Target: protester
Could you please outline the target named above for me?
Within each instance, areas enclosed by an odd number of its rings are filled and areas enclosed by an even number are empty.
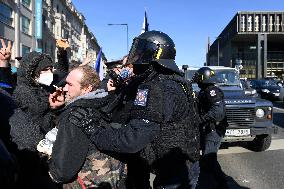
[[[36,52],[33,51],[22,58],[17,73],[17,85],[13,94],[13,97],[17,106],[9,121],[11,128],[10,132],[12,140],[17,146],[18,150],[15,152],[20,167],[19,184],[24,188],[54,188],[54,185],[48,176],[48,171],[44,161],[41,158],[36,150],[37,143],[43,138],[46,133],[54,127],[55,114],[51,111],[48,98],[52,88],[50,85],[53,80],[53,61],[49,55]],[[30,178],[34,178],[31,182]]]
[[[68,53],[70,48],[70,46],[67,40],[65,39],[58,39],[57,41],[56,39],[57,54],[57,58],[58,60],[56,64],[54,64],[53,76],[54,78],[52,83],[51,86],[56,85],[56,86],[61,84],[58,83],[64,83],[63,80],[65,80],[66,76],[68,75],[69,69]]]
[[[2,186],[7,186],[7,188],[12,188],[16,187],[14,185],[16,181],[17,173],[16,169],[17,169],[16,163],[14,158],[12,156],[7,149],[5,145],[0,138],[0,181]]]
[[[151,169],[156,175],[154,182],[154,188],[195,188],[199,172],[198,159],[199,161],[199,141],[198,120],[197,113],[194,109],[191,85],[185,81],[174,60],[176,52],[174,43],[170,37],[164,33],[157,31],[150,31],[142,34],[134,39],[132,47],[128,56],[128,60],[127,64],[131,64],[134,72],[136,76],[131,78],[127,85],[132,87],[128,88],[121,100],[119,109],[124,109],[123,113],[127,113],[128,117],[124,117],[124,126],[118,129],[107,127],[98,127],[87,117],[78,116],[83,122],[79,125],[83,127],[85,132],[99,149],[125,153],[133,153],[133,159],[128,165],[128,176],[131,176],[128,185],[129,188],[149,188],[149,173]]]
[[[195,76],[195,80],[197,83],[199,88],[201,89],[198,95],[198,104],[201,123],[200,123],[202,151],[202,157],[200,162],[201,170],[199,188],[210,188],[223,189],[228,188],[225,175],[222,170],[217,160],[217,153],[219,148],[221,144],[222,139],[225,134],[226,128],[228,125],[226,117],[225,104],[224,99],[224,95],[221,89],[214,85],[215,81],[213,75],[214,77],[214,71],[207,67],[202,67],[197,71],[197,75]]]
[[[11,94],[12,94],[15,84],[12,75],[10,62],[12,45],[11,46],[11,41],[8,41],[8,45],[7,46],[2,38],[0,38],[1,43],[0,56],[0,87],[4,90],[5,90]]]
[[[49,161],[49,173],[53,180],[58,183],[65,183],[63,188],[97,188],[106,189],[111,188],[124,189],[125,165],[117,160],[98,151],[96,147],[91,142],[83,132],[81,127],[79,126],[81,121],[77,119],[78,115],[84,116],[84,112],[91,112],[96,116],[91,119],[96,123],[97,127],[108,124],[109,120],[108,116],[104,114],[99,109],[109,103],[108,94],[104,90],[98,89],[100,82],[99,78],[95,71],[92,67],[84,65],[73,69],[66,78],[66,84],[62,91],[58,90],[50,96],[50,106],[55,109],[65,104],[65,106],[58,118],[57,126],[58,130],[54,144],[53,143],[51,158]],[[65,100],[63,98],[65,92]]]

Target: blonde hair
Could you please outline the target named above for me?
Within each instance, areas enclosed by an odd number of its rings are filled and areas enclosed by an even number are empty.
[[[73,69],[71,71],[76,70],[80,71],[83,75],[80,82],[82,88],[90,86],[93,88],[93,91],[99,88],[100,84],[100,80],[99,76],[94,68],[88,65],[83,65],[85,66],[80,66]]]

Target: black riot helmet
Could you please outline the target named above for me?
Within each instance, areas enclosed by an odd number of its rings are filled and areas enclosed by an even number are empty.
[[[213,70],[208,67],[203,67],[199,69],[194,76],[194,81],[199,84],[214,84],[215,82],[215,80],[211,77],[215,76],[215,74]]]
[[[176,51],[174,42],[173,41],[168,35],[162,32],[158,31],[147,31],[135,38],[134,39],[128,57],[127,64],[133,64],[133,66],[138,65],[148,65],[153,62],[156,62],[163,67],[179,74],[181,73],[178,67],[175,62]]]

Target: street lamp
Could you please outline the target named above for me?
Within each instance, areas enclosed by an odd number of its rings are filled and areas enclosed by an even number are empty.
[[[129,48],[128,41],[128,24],[106,24],[109,26],[118,25],[122,26],[126,26],[126,27],[127,37],[126,35],[127,39],[127,55],[128,53],[128,46]]]
[[[219,40],[222,38],[220,37],[215,38],[217,39],[217,66],[219,66],[220,53],[219,52],[220,48],[219,50]]]

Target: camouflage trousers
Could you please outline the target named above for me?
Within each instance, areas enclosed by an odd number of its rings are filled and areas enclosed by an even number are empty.
[[[63,189],[85,189],[89,188],[96,189],[121,189],[125,188],[125,181],[127,173],[127,169],[125,164],[105,154],[104,154],[97,151],[87,156],[86,160],[81,170],[78,174],[78,178],[74,182],[64,185]]]

